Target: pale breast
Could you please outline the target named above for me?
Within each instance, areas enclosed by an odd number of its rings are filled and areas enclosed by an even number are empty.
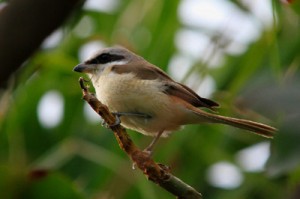
[[[109,107],[113,111],[128,111],[133,109],[137,109],[139,106],[143,106],[141,101],[148,100],[153,97],[154,94],[150,90],[148,83],[141,81],[143,80],[134,79],[134,75],[129,73],[120,75],[121,74],[109,73],[111,74],[101,76],[98,80],[94,82],[94,85],[96,90],[96,94],[97,98]]]
[[[137,79],[132,73],[120,74],[110,73],[103,75],[93,82],[96,92],[97,98],[103,103],[108,106],[111,111],[116,112],[139,113],[151,116],[148,118],[129,116],[121,116],[122,125],[126,127],[137,131],[147,135],[154,135],[159,131],[164,130],[168,131],[179,129],[177,118],[178,114],[182,114],[181,107],[174,106],[174,104],[166,94],[161,91],[163,84],[162,82],[153,80],[145,80]]]

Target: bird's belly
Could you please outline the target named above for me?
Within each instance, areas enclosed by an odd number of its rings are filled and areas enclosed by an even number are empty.
[[[125,75],[123,74],[117,77],[113,77],[117,75],[117,74],[98,79],[100,80],[95,85],[97,98],[103,103],[113,112],[136,113],[146,116],[121,116],[121,124],[125,127],[147,135],[155,135],[160,131],[172,131],[179,128],[181,123],[178,119],[183,112],[183,107],[179,106],[175,106],[170,97],[161,91],[162,83],[151,80],[143,80],[135,79],[131,74]]]

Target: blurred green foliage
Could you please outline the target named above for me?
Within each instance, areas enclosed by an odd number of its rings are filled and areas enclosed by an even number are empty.
[[[61,29],[63,38],[55,47],[42,47],[18,72],[10,84],[10,88],[2,92],[0,104],[0,198],[147,198],[175,198],[157,186],[147,181],[140,171],[131,169],[131,163],[127,156],[120,150],[112,133],[101,126],[99,122],[89,122],[84,113],[84,102],[81,98],[81,91],[77,80],[79,75],[72,72],[72,68],[79,63],[79,49],[85,44],[92,41],[101,41],[108,46],[118,44],[128,47],[148,60],[166,70],[170,59],[178,51],[174,43],[177,31],[187,26],[178,19],[178,8],[180,1],[167,1],[153,0],[149,1],[123,0],[113,12],[102,12],[94,10],[82,9],[69,19]],[[242,117],[271,124],[279,128],[279,132],[271,143],[271,155],[264,171],[256,172],[243,171],[236,162],[235,156],[241,149],[267,140],[230,127],[205,125],[188,126],[166,139],[162,139],[156,148],[154,159],[171,167],[174,174],[201,192],[205,199],[214,198],[224,199],[259,198],[299,198],[300,182],[300,124],[300,80],[299,76],[300,54],[300,46],[299,3],[284,4],[274,0],[273,5],[274,24],[261,32],[259,38],[249,44],[244,52],[234,55],[226,54],[224,60],[219,67],[214,68],[208,67],[206,62],[198,61],[189,73],[201,76],[201,71],[212,76],[217,86],[212,98],[222,105],[219,112],[228,115]],[[225,189],[216,187],[207,181],[207,172],[212,165],[221,161],[231,162],[241,170],[243,178],[241,185],[232,189]],[[38,117],[38,104],[47,91],[57,91],[63,98],[63,117],[57,126],[47,128],[42,125]],[[133,140],[142,148],[152,139],[130,131]],[[210,44],[222,49],[218,44],[223,38],[222,33],[218,33],[218,39],[212,39]],[[90,31],[85,30],[86,26],[77,23],[86,18],[92,25]],[[237,1],[232,1],[241,11],[251,15],[249,11]],[[78,31],[89,32],[82,36],[78,36]]]

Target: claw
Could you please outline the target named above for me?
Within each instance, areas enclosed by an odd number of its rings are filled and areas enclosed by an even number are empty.
[[[109,127],[109,126],[102,118],[101,122],[101,126],[102,126],[108,129]]]
[[[111,127],[109,128],[114,127],[121,124],[120,116],[122,116],[120,114],[116,113],[112,113],[115,117],[115,123],[111,125],[108,126]]]
[[[151,147],[152,146],[148,147],[150,146],[146,147],[143,151],[145,153],[150,157],[152,157],[153,153],[153,146]]]
[[[101,121],[101,125],[106,128],[109,129],[116,126],[121,124],[120,115],[117,113],[112,113],[115,117],[115,123],[110,125],[108,124],[103,120]]]

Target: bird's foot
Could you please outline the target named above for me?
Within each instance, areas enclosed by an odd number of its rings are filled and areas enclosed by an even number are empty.
[[[152,157],[153,153],[153,146],[150,145],[143,150],[143,151],[147,156]]]
[[[120,117],[123,116],[138,117],[148,119],[152,118],[151,117],[151,116],[147,114],[134,112],[112,112],[112,113],[115,117],[115,123],[110,125],[108,124],[104,121],[102,121],[101,125],[107,128],[111,128],[121,124],[121,120]]]
[[[152,157],[154,148],[162,134],[163,134],[164,130],[160,130],[162,131],[159,131],[152,141],[143,151],[145,153],[149,155],[149,157]]]
[[[103,120],[102,119],[101,125],[104,127],[109,129],[116,126],[120,125],[121,123],[120,117],[121,115],[117,113],[112,112],[112,113],[115,117],[115,122],[112,124],[108,124]]]
[[[151,149],[148,149],[148,147],[146,148],[142,151],[145,157],[150,158],[152,157],[152,153],[153,154]],[[132,169],[135,170],[137,165],[134,161],[132,164]]]
[[[112,112],[112,113],[115,117],[115,123],[111,125],[108,126],[110,127],[114,127],[121,124],[121,118],[120,120],[121,115],[118,113]]]

